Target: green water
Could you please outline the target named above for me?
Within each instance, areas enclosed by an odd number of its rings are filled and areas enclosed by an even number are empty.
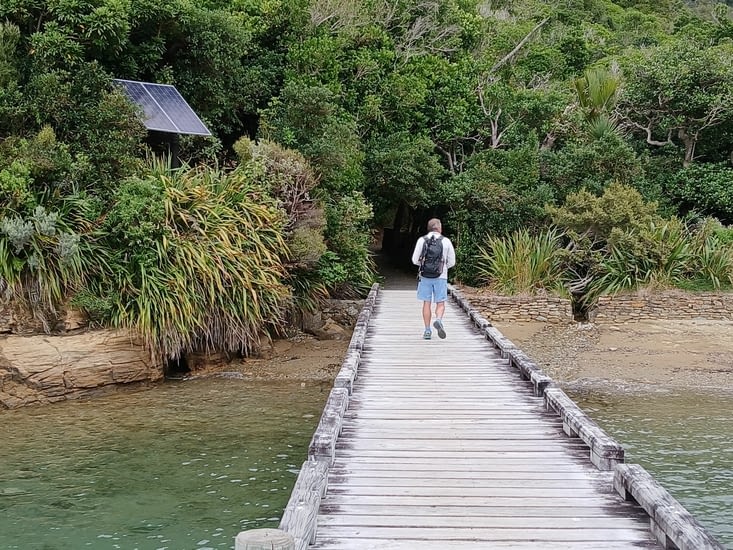
[[[729,548],[733,548],[733,395],[707,395],[692,393],[679,393],[640,395],[602,395],[567,391],[605,431],[625,447],[627,461],[641,464],[721,542]]]
[[[307,447],[331,385],[301,385],[301,383],[255,383],[238,380],[213,378],[186,382],[171,382],[144,391],[120,393],[83,402],[67,402],[49,406],[0,412],[0,549],[76,550],[85,548],[100,549],[179,550],[233,547],[237,531],[258,527],[276,527],[300,467],[307,455]]]

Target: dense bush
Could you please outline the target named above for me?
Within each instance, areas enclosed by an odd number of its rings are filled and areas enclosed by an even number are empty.
[[[698,217],[712,216],[718,218],[723,224],[733,224],[733,168],[727,164],[694,164],[678,172],[670,180],[667,186],[667,190],[671,199],[677,203],[682,214]]]
[[[562,254],[562,233],[553,228],[547,231],[534,235],[525,229],[521,229],[504,238],[488,237],[484,246],[480,248],[477,264],[478,271],[483,282],[498,292],[510,295],[525,293],[533,293],[540,289],[563,292]]]
[[[160,355],[174,358],[187,351],[211,349],[245,353],[256,347],[267,327],[278,330],[289,298],[288,288],[284,284],[283,262],[289,252],[281,233],[287,217],[244,169],[225,172],[203,168],[170,171],[159,166],[145,177],[128,180],[116,194],[114,204],[99,233],[110,253],[108,270],[90,284],[85,301],[91,295],[108,304],[102,311],[109,317],[101,320],[114,326],[133,329],[144,336],[151,348]]]

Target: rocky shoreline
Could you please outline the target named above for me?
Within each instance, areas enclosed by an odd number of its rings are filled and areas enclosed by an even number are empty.
[[[675,392],[685,390],[712,392],[733,392],[733,321],[697,319],[691,320],[671,320],[660,319],[619,324],[604,324],[580,323],[559,325],[542,323],[496,323],[497,328],[525,352],[550,376],[561,386],[577,389],[597,390],[608,393],[636,393]]]

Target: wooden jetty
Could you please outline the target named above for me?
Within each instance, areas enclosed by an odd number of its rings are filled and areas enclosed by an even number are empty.
[[[640,467],[623,464],[623,448],[610,438],[543,374],[537,366],[485,320],[454,290],[445,316],[447,339],[423,340],[420,306],[413,291],[385,290],[378,294],[376,286],[367,300],[348,351],[280,525],[274,536],[288,534],[294,545],[246,544],[247,532],[241,533],[237,548],[264,548],[342,550],[532,549],[609,550],[649,548],[724,549],[684,509]]]

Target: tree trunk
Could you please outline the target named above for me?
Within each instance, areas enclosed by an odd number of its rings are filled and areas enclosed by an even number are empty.
[[[684,146],[685,150],[683,165],[685,168],[689,167],[692,163],[694,159],[694,155],[696,146],[696,137],[690,135],[683,129],[679,129],[678,136],[681,140]]]

